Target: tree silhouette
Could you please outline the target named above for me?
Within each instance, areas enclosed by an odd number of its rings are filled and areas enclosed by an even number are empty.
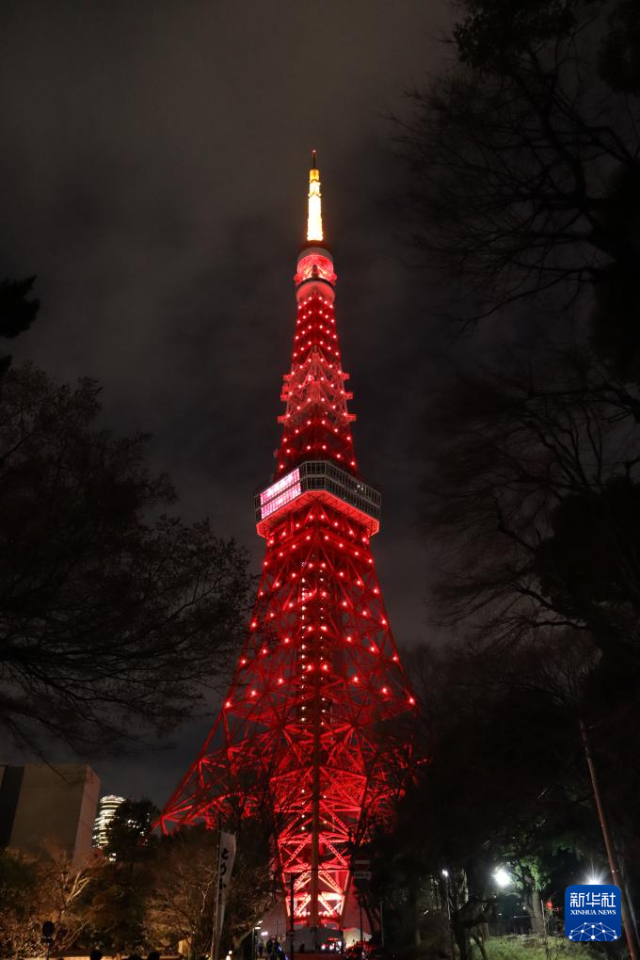
[[[32,276],[19,281],[7,279],[0,281],[0,336],[4,338],[14,338],[29,328],[37,315],[40,304],[38,300],[31,298],[32,289],[36,278]],[[7,371],[11,363],[11,355],[0,356],[0,378]]]
[[[449,305],[453,316],[471,323],[498,312],[514,318],[513,306],[534,299],[546,310],[544,295],[552,292],[565,311],[575,308],[593,313],[594,342],[617,373],[637,369],[640,347],[636,320],[640,307],[637,279],[640,265],[640,194],[638,48],[637,7],[622,0],[465,0],[451,42],[459,61],[429,85],[411,91],[412,114],[399,124],[398,141],[411,169],[410,214],[413,244],[446,271],[462,301]]]
[[[227,655],[240,637],[247,585],[245,552],[234,543],[215,536],[206,520],[189,525],[167,512],[177,499],[167,476],[151,476],[145,464],[146,437],[139,435],[120,437],[97,427],[100,388],[93,381],[81,380],[76,387],[59,386],[31,366],[6,374],[0,397],[0,727],[19,742],[38,745],[47,734],[80,750],[114,751],[125,739],[168,730],[192,712],[205,685],[224,672]]]

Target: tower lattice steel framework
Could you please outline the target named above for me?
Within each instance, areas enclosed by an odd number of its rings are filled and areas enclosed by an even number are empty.
[[[380,494],[359,477],[352,442],[347,375],[342,369],[334,311],[336,277],[331,253],[323,241],[319,175],[314,156],[310,179],[307,241],[299,254],[295,279],[297,312],[291,369],[284,377],[282,399],[286,404],[275,479],[255,500],[257,530],[266,540],[266,554],[250,629],[225,702],[197,758],[166,805],[159,822],[165,832],[196,823],[216,827],[239,802],[249,815],[268,797],[278,826],[276,854],[285,885],[293,873],[295,925],[341,927],[350,886],[352,855],[373,821],[386,818],[400,789],[400,773],[408,762],[401,731],[415,709],[415,700],[399,658],[387,619],[369,542],[379,528]]]

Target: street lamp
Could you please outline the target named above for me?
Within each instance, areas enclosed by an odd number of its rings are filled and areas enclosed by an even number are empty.
[[[512,878],[508,872],[502,867],[500,867],[494,872],[493,876],[494,880],[498,886],[498,887],[502,889],[507,887],[512,884]]]

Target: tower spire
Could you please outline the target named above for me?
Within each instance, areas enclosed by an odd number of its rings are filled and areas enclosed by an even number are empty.
[[[308,210],[307,242],[323,242],[323,232],[321,202],[321,195],[320,174],[317,164],[316,151],[312,150],[312,165],[309,175]]]

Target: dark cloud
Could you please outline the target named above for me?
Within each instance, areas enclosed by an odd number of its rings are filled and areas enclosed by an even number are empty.
[[[302,238],[308,149],[317,147],[322,171],[326,224],[339,275],[338,320],[345,368],[353,375],[356,447],[363,475],[382,487],[386,512],[375,552],[390,617],[400,644],[413,644],[428,632],[423,601],[430,560],[429,546],[416,535],[416,504],[424,452],[420,434],[423,397],[435,373],[427,352],[434,333],[429,285],[403,267],[397,206],[403,172],[389,150],[391,131],[385,113],[402,109],[401,90],[435,68],[442,51],[435,40],[450,16],[445,0],[390,3],[386,0],[280,0],[276,3],[154,0],[95,2],[5,0],[0,10],[0,202],[3,212],[0,267],[19,276],[36,271],[43,310],[35,327],[16,344],[16,359],[32,359],[60,378],[95,375],[104,383],[105,420],[121,430],[151,429],[153,465],[171,473],[188,515],[210,514],[221,533],[238,535],[259,558],[262,548],[253,528],[252,495],[269,477],[278,440],[279,384],[289,361],[294,312],[292,277],[298,245]],[[179,732],[175,749],[118,763],[94,763],[108,790],[150,794],[162,802],[199,747],[205,726],[199,722]]]

